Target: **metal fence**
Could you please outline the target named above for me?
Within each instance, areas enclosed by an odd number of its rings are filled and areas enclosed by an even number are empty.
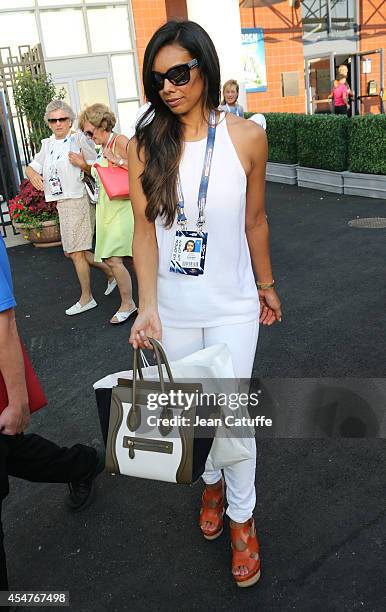
[[[14,103],[13,92],[18,74],[28,71],[33,75],[38,76],[45,73],[45,68],[41,45],[34,46],[24,45],[18,47],[18,56],[12,55],[11,47],[0,47],[0,226],[4,237],[7,235],[7,227],[11,225],[7,205],[8,201],[16,195],[20,182],[24,179],[23,167],[31,161],[35,153],[33,144],[29,136],[29,126],[26,119]],[[16,233],[13,227],[12,232]]]

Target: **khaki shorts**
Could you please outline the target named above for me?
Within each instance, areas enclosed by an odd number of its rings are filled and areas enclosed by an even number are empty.
[[[64,252],[69,253],[91,249],[95,225],[95,206],[90,204],[87,195],[80,198],[60,200],[57,204],[57,208],[59,216],[61,238]]]

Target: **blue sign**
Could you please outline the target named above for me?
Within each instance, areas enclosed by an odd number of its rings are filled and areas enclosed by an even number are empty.
[[[267,91],[267,82],[265,56],[264,39],[264,33],[262,28],[244,28],[241,30],[242,42],[242,52],[243,74],[247,93],[258,92],[263,92]]]

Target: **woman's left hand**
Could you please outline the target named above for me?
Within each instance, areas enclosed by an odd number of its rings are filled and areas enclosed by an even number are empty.
[[[281,322],[282,318],[281,305],[280,301],[274,289],[267,290],[259,290],[260,310],[260,316],[259,321],[261,324],[271,326],[275,321]]]
[[[71,164],[80,168],[83,169],[85,168],[86,164],[82,153],[69,152],[69,160]]]

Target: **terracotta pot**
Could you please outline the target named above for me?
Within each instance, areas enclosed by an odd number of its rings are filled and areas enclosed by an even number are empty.
[[[59,222],[58,220],[48,221],[42,222],[42,229],[27,228],[25,224],[13,222],[14,227],[19,231],[25,239],[31,242],[35,247],[39,247],[41,248],[57,246],[61,245],[61,240]]]

